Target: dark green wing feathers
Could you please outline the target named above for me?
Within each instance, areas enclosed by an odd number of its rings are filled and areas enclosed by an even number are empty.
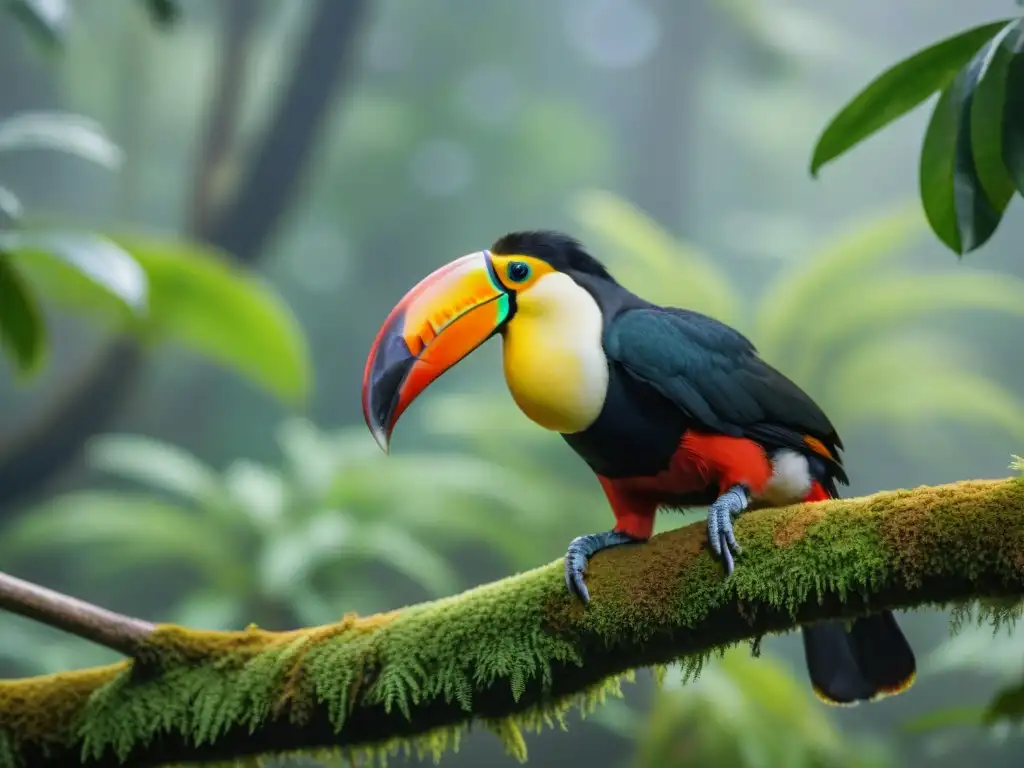
[[[685,309],[653,307],[627,309],[613,318],[605,329],[604,344],[608,359],[621,365],[627,373],[652,387],[695,421],[699,428],[731,436],[751,438],[770,446],[790,447],[806,453],[809,449],[804,436],[814,437],[836,457],[842,444],[827,416],[804,391],[760,358],[753,344],[736,330],[705,315]],[[842,482],[847,481],[837,458],[829,469]]]

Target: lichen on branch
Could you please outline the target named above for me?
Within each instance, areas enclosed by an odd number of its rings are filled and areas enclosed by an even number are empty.
[[[560,561],[452,597],[366,618],[350,616],[333,625],[276,633],[253,627],[237,632],[207,632],[160,624],[137,647],[133,660],[99,668],[0,683],[0,768],[149,766],[236,760],[258,755],[328,750],[374,755],[403,748],[437,754],[453,746],[472,721],[491,727],[516,757],[526,756],[522,730],[558,723],[574,705],[591,706],[634,669],[682,660],[694,671],[715,650],[817,620],[855,616],[870,611],[1024,596],[1024,482],[1017,479],[976,481],[746,513],[735,526],[744,552],[729,580],[707,551],[704,525],[697,524],[656,536],[649,543],[610,549],[592,559],[588,579],[593,602],[585,609],[565,592]]]

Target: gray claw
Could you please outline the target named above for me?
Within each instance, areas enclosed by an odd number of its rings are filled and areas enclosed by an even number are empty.
[[[579,599],[585,604],[589,603],[589,592],[584,581],[584,576],[588,559],[582,548],[577,545],[578,538],[570,546],[565,557],[565,581],[568,591]]]
[[[715,555],[722,558],[727,575],[734,571],[734,556],[738,556],[742,550],[735,537],[732,518],[742,513],[748,505],[748,494],[742,486],[734,486],[720,496],[710,507],[707,519],[709,544]]]
[[[591,534],[578,537],[571,542],[564,559],[564,573],[566,586],[569,592],[585,604],[589,603],[590,597],[584,578],[590,557],[604,549],[637,541],[634,537],[624,533],[613,531]]]

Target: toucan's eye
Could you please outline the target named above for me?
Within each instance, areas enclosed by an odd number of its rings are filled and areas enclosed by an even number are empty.
[[[512,282],[521,283],[529,278],[531,271],[529,264],[519,261],[513,261],[508,264],[507,269],[507,276]]]

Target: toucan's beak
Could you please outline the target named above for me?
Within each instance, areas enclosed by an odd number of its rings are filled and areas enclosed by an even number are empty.
[[[508,319],[511,311],[510,296],[495,276],[488,251],[481,251],[464,256],[440,268],[425,278],[408,292],[388,315],[371,348],[364,373],[362,396],[364,418],[378,444],[387,453],[392,430],[402,413],[427,386],[497,332]]]

